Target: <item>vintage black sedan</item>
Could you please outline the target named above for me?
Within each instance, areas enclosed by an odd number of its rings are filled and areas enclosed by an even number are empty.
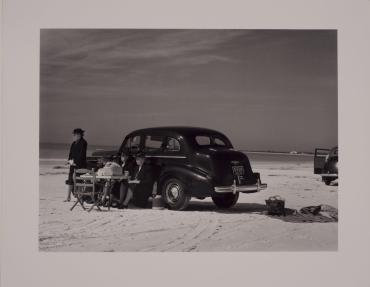
[[[253,172],[247,155],[234,149],[228,138],[223,134],[215,130],[191,127],[158,127],[136,130],[126,136],[118,151],[104,152],[96,152],[90,160],[98,161],[99,157],[109,157],[119,159],[121,154],[132,156],[138,151],[145,152],[146,164],[150,166],[151,176],[157,184],[157,194],[161,194],[168,207],[174,210],[184,210],[192,197],[203,199],[211,196],[213,201],[219,208],[229,208],[236,204],[240,193],[253,193],[265,189],[267,185],[261,183],[260,174]],[[134,194],[134,201],[136,205],[144,206],[153,191],[149,190],[144,194]]]
[[[322,181],[327,185],[330,185],[332,181],[338,179],[338,148],[337,146],[330,149],[315,148],[314,163],[314,174],[318,174],[322,177]]]

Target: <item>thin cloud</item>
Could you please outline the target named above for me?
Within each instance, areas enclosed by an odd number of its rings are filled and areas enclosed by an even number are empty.
[[[136,29],[96,30],[47,30],[41,30],[40,119],[40,141],[64,141],[65,137],[76,124],[82,126],[87,130],[96,130],[96,136],[88,139],[92,142],[110,144],[120,141],[123,133],[132,129],[151,125],[186,124],[205,126],[228,131],[230,136],[239,140],[235,145],[252,148],[249,144],[252,138],[259,148],[289,149],[293,142],[298,142],[304,148],[311,148],[305,139],[309,138],[329,144],[336,144],[337,98],[336,33],[332,31],[252,30],[141,30]],[[103,139],[98,137],[102,132],[106,135]],[[303,132],[301,126],[306,126]]]
[[[67,68],[106,68],[109,66],[115,66],[119,63],[123,63],[122,67],[126,66],[127,61],[138,60],[143,60],[147,61],[154,60],[165,60],[177,57],[180,65],[187,62],[194,64],[207,62],[212,59],[220,60],[222,57],[203,55],[199,55],[196,53],[210,51],[223,43],[230,41],[233,38],[246,33],[235,31],[223,33],[219,31],[199,30],[171,31],[148,34],[146,32],[140,37],[133,37],[129,35],[125,35],[125,30],[118,31],[116,37],[105,39],[103,43],[98,41],[97,35],[104,32],[104,30],[91,34],[87,37],[83,37],[84,30],[77,30],[74,38],[73,36],[74,41],[81,41],[79,43],[68,46],[69,41],[62,37],[60,40],[60,47],[66,47],[58,51],[55,47],[56,42],[47,41],[41,50],[47,55],[42,59],[41,65],[50,65],[63,66]],[[41,37],[47,38],[49,33],[59,33],[53,29],[49,31],[45,30]],[[173,61],[170,61],[171,66],[177,63]],[[183,62],[180,58],[184,56]],[[80,34],[81,38],[76,37]]]

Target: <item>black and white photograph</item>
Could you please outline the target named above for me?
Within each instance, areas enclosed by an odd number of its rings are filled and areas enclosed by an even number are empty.
[[[370,98],[370,1],[230,0],[226,1],[198,0],[105,0],[3,0],[1,5],[0,186],[0,287],[133,286],[193,287],[198,286],[370,287],[370,216],[368,184],[370,135],[368,131]]]
[[[40,32],[39,158],[39,210],[38,245],[40,252],[72,251],[77,252],[153,252],[338,251],[338,50],[336,29],[71,29],[52,29],[42,28]]]

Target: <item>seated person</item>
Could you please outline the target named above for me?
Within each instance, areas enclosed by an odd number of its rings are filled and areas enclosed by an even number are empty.
[[[126,194],[127,190],[124,185],[127,185],[127,180],[122,180],[117,182],[115,182],[111,192],[112,198],[112,202],[111,202],[113,207],[117,207],[122,204],[124,198]],[[124,153],[121,153],[115,161],[118,164],[122,167],[122,174],[129,173],[127,174],[132,174],[134,166],[135,166],[135,160]]]
[[[149,164],[147,164],[144,153],[140,152],[135,156],[136,165],[130,178],[130,180],[138,180],[140,183],[129,183],[127,190],[127,194],[125,199],[122,205],[123,208],[127,208],[129,202],[132,198],[134,204],[141,207],[146,207],[149,198],[152,194],[154,183],[154,179],[152,171]]]
[[[127,173],[130,177],[134,172],[136,166],[136,162],[133,157],[126,155],[128,154],[122,153],[121,156],[121,162],[122,170],[123,174]],[[128,194],[129,186],[127,181],[126,180],[122,180],[119,184],[119,193],[118,208],[121,209],[126,207],[127,209],[128,202],[129,200],[124,201],[126,197],[127,198],[128,198]]]

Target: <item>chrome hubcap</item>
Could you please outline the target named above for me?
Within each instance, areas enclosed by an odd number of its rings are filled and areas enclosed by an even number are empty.
[[[178,201],[180,196],[181,191],[181,187],[176,183],[171,183],[167,185],[166,192],[167,198],[169,202],[174,203]]]

